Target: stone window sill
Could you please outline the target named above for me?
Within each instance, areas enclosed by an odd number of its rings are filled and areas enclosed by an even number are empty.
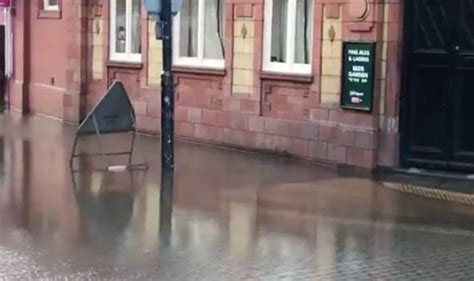
[[[141,63],[123,62],[113,61],[109,61],[106,63],[107,67],[123,68],[128,69],[141,69],[143,68],[143,64]]]
[[[279,73],[264,71],[260,73],[260,77],[261,79],[274,80],[282,81],[295,82],[308,83],[312,83],[313,81],[313,75],[307,74],[309,75],[303,74]]]
[[[226,74],[226,70],[224,69],[203,68],[188,67],[178,66],[174,66],[172,71],[179,73],[184,73],[197,75],[218,76],[225,76]]]
[[[38,13],[38,18],[41,19],[61,19],[61,10],[39,10]]]

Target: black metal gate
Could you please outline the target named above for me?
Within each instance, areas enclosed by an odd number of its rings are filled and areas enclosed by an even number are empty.
[[[474,0],[405,0],[405,43],[404,90],[402,104],[402,160],[405,166],[417,166],[433,168],[463,170],[474,170]]]

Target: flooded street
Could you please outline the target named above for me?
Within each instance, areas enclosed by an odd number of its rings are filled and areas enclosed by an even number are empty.
[[[331,169],[296,161],[185,143],[177,143],[175,177],[172,189],[162,189],[160,185],[160,146],[157,138],[142,137],[137,141],[134,163],[148,162],[149,169],[112,173],[95,170],[103,164],[101,158],[76,160],[73,167],[81,172],[72,171],[69,164],[75,128],[40,117],[19,118],[13,115],[2,115],[0,119],[0,280],[50,279],[59,280],[298,280],[474,280],[474,210],[472,206],[429,199],[401,193],[386,188],[380,183],[365,179],[339,176]],[[129,146],[130,136],[106,136],[106,149],[116,151]],[[94,138],[83,141],[80,150],[98,151]],[[113,163],[121,163],[127,160],[116,158]]]

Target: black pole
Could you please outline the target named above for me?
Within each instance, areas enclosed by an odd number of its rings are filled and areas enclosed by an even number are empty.
[[[162,140],[161,144],[162,148],[162,176],[165,174],[172,174],[174,169],[174,90],[172,68],[172,25],[171,0],[157,0],[162,2],[162,8],[160,17],[163,48],[163,72],[161,78],[161,88],[162,92],[161,97],[161,105],[162,109],[161,114],[161,126]]]

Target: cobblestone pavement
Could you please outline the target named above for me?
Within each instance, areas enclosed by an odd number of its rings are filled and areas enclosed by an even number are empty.
[[[421,198],[384,188],[381,184],[366,179],[342,177],[329,170],[295,161],[182,143],[177,144],[176,173],[172,190],[159,188],[159,145],[156,139],[142,138],[138,141],[135,162],[147,161],[150,167],[147,171],[108,173],[93,171],[73,173],[68,166],[74,128],[39,117],[23,119],[13,116],[0,116],[0,280],[303,280],[474,280],[474,210],[472,206]],[[115,136],[105,140],[107,148],[118,149],[127,144],[127,136]],[[101,166],[101,161],[85,159],[74,166],[84,169]],[[86,140],[81,149],[95,149],[93,140]]]

